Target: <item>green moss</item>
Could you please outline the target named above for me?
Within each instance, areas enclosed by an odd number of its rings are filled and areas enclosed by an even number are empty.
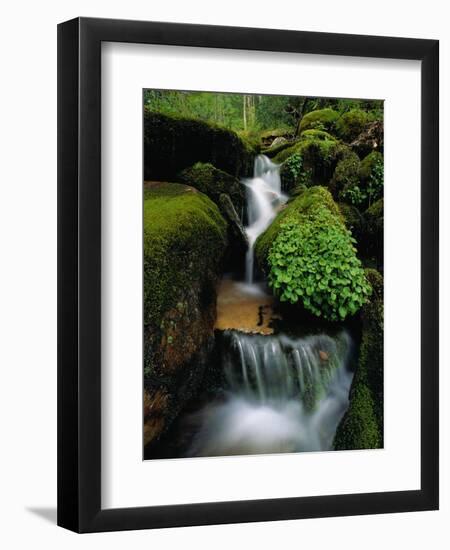
[[[317,316],[333,321],[345,319],[349,315],[354,315],[365,302],[371,290],[366,280],[360,263],[355,254],[354,241],[344,225],[341,214],[330,193],[324,187],[311,187],[292,200],[288,205],[277,217],[267,231],[258,238],[255,249],[258,262],[266,268],[270,285],[281,301],[288,301],[292,304],[300,304],[307,310]]]
[[[365,111],[358,109],[354,109],[343,114],[336,122],[336,131],[338,136],[346,142],[349,143],[358,137],[364,129],[369,120],[369,116]]]
[[[280,153],[286,149],[291,148],[298,141],[294,141],[290,140],[283,143],[279,145],[274,147],[272,146],[268,148],[261,151],[262,153],[270,158],[274,158]]]
[[[280,164],[287,160],[290,156],[297,153],[301,155],[303,162],[304,171],[308,173],[312,184],[319,185],[327,185],[332,176],[337,162],[349,152],[349,149],[330,135],[325,132],[312,131],[303,133],[301,139],[294,145],[284,149],[273,158],[273,161]]]
[[[363,213],[363,224],[361,242],[363,246],[365,257],[374,259],[377,266],[381,268],[383,264],[384,234],[384,199],[379,199]]]
[[[300,132],[310,129],[317,129],[322,130],[329,131],[333,129],[335,124],[339,117],[339,113],[330,108],[322,109],[310,112],[303,116],[300,126]]]
[[[325,141],[330,140],[334,140],[337,138],[335,138],[329,133],[325,131],[316,129],[310,129],[302,132],[301,133],[301,138],[306,139],[315,139]]]
[[[282,127],[278,128],[272,129],[262,131],[260,134],[261,139],[269,139],[279,137],[285,137],[291,135],[292,131],[292,129],[287,127]]]
[[[359,244],[363,231],[363,217],[357,208],[351,205],[342,202],[338,204],[341,213],[344,219],[346,227],[350,230],[353,236]]]
[[[236,210],[240,215],[243,211],[245,199],[245,189],[238,179],[208,163],[196,163],[195,165],[185,169],[179,175],[179,180],[185,184],[194,187],[206,195],[219,205],[220,195],[224,193],[229,195]]]
[[[359,175],[360,179],[364,182],[368,181],[372,175],[375,167],[376,167],[377,163],[383,163],[383,156],[379,151],[374,151],[370,153],[361,161],[359,169]]]
[[[366,385],[362,383],[356,386],[351,394],[349,408],[343,420],[338,427],[334,441],[334,450],[374,449],[382,447],[377,423],[374,411],[374,402],[370,391]]]
[[[215,300],[215,287],[221,268],[221,262],[227,242],[227,225],[215,204],[205,195],[190,187],[172,183],[155,183],[146,185],[144,196],[144,356],[145,372],[147,376],[154,374],[160,375],[175,370],[199,349],[206,336],[211,333],[214,320]]]
[[[354,152],[350,152],[337,163],[330,184],[330,189],[336,199],[342,190],[348,186],[359,185],[359,177],[360,161],[358,156]]]
[[[337,430],[334,443],[335,449],[358,449],[383,447],[383,348],[384,330],[383,311],[383,278],[375,269],[366,269],[366,276],[372,287],[372,295],[370,300],[363,308],[361,312],[362,334],[357,367],[350,392],[350,406]]]
[[[198,120],[181,118],[154,112],[146,109],[144,113],[144,180],[151,180],[172,181],[181,170],[194,164],[199,161],[208,162],[220,169],[234,176],[248,175],[252,173],[254,150],[233,131]]]
[[[299,186],[306,186],[310,185],[310,172],[304,169],[302,156],[298,153],[292,153],[282,165],[280,169],[280,177],[282,189],[285,192],[290,194]]]

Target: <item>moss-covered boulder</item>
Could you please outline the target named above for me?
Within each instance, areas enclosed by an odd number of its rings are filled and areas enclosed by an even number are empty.
[[[362,182],[368,182],[372,176],[373,177],[377,167],[379,165],[383,166],[383,155],[378,151],[373,151],[365,156],[361,162],[359,168],[359,176]]]
[[[300,132],[310,129],[315,129],[329,131],[334,128],[335,124],[339,117],[339,113],[330,108],[323,109],[312,111],[303,116],[300,125]]]
[[[350,402],[349,407],[337,429],[334,441],[335,450],[370,449],[383,448],[383,408],[383,331],[384,327],[383,312],[383,278],[376,270],[366,269],[366,275],[373,289],[370,302],[365,305],[361,311],[362,335],[357,366],[350,392]]]
[[[329,187],[335,198],[338,198],[342,191],[349,186],[359,185],[360,160],[356,153],[349,151],[347,155],[337,162]]]
[[[331,179],[338,161],[343,158],[350,152],[349,148],[341,143],[332,136],[326,132],[317,130],[309,130],[302,133],[301,138],[298,142],[278,153],[272,160],[279,164],[284,163],[292,154],[301,154],[303,169],[308,178],[313,185],[327,185]]]
[[[272,159],[273,159],[280,153],[284,150],[287,149],[291,148],[298,141],[296,140],[286,140],[286,141],[278,145],[274,146],[272,146],[266,149],[262,149],[261,153]]]
[[[364,256],[372,260],[379,269],[382,269],[384,252],[384,199],[379,199],[364,212],[363,217],[363,223],[361,240],[364,250]]]
[[[340,202],[339,201],[338,205],[346,226],[349,231],[350,231],[357,242],[357,248],[359,252],[359,244],[361,241],[363,235],[364,225],[364,219],[362,215],[359,210],[355,207],[346,203]]]
[[[305,190],[292,200],[256,242],[255,251],[258,262],[267,273],[269,283],[274,293],[280,300],[300,307],[316,316],[332,321],[344,320],[348,316],[354,315],[366,301],[371,291],[360,262],[356,255],[355,241],[346,228],[341,214],[329,191],[323,187],[316,186]]]
[[[185,168],[193,165],[198,161],[209,163],[226,172],[236,177],[251,175],[252,171],[254,153],[251,147],[247,144],[233,131],[198,120],[176,117],[154,112],[146,109],[144,113],[144,180],[174,181],[178,173]]]
[[[285,162],[281,165],[280,172],[280,179],[283,192],[291,194],[300,186],[308,187],[311,183],[310,178],[311,176],[309,171],[304,168],[302,155],[297,151],[289,156]]]
[[[366,126],[369,121],[369,117],[366,111],[359,109],[353,109],[340,116],[335,125],[337,135],[348,144],[359,136]]]
[[[212,342],[216,303],[216,285],[221,274],[222,261],[227,245],[227,225],[218,208],[208,197],[192,187],[174,183],[153,182],[145,184],[144,193],[144,384],[146,392],[146,443],[158,436],[168,426],[195,389],[201,378],[206,351]]]
[[[217,204],[219,205],[219,201],[220,195],[224,193],[229,196],[239,216],[242,217],[245,201],[245,187],[237,178],[217,168],[211,164],[199,162],[181,171],[178,177],[181,183],[194,187],[205,194]]]

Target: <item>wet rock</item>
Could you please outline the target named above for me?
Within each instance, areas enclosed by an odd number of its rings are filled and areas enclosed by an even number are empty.
[[[147,393],[144,405],[146,443],[158,437],[169,425],[201,380],[202,362],[199,358],[212,341],[216,310],[216,286],[222,272],[222,263],[227,245],[227,224],[216,205],[207,197],[193,188],[178,183],[146,183],[144,194],[144,386]]]
[[[177,181],[175,178],[180,171],[198,161],[209,163],[230,174],[237,177],[250,175],[252,171],[254,150],[233,131],[203,121],[166,115],[146,109],[144,113],[144,180]]]

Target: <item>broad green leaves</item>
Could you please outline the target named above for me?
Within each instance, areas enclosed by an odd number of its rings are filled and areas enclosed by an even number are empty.
[[[287,219],[281,226],[268,254],[269,276],[269,283],[281,300],[294,304],[300,302],[308,310],[317,316],[333,321],[341,321],[350,315],[354,315],[366,301],[371,292],[371,288],[365,277],[361,264],[355,254],[354,241],[350,233],[330,210],[319,204],[314,212]]]

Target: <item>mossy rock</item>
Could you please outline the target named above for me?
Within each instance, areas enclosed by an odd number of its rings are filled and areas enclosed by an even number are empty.
[[[364,111],[360,109],[353,109],[340,116],[335,125],[337,135],[347,143],[350,143],[358,137],[364,129],[369,121],[369,115]]]
[[[348,186],[359,185],[360,160],[356,153],[349,151],[346,156],[337,162],[329,187],[334,197],[338,198],[340,193]]]
[[[254,153],[253,149],[240,138],[235,132],[203,121],[170,116],[145,109],[144,114],[144,180],[174,181],[179,172],[199,161],[212,164],[216,167],[236,177],[251,175],[252,171]]]
[[[304,169],[312,185],[327,185],[332,177],[337,163],[340,159],[345,157],[350,152],[349,148],[341,143],[328,133],[321,131],[309,131],[303,133],[300,140],[292,146],[284,149],[273,158],[274,162],[280,164],[284,162],[292,155],[297,153],[301,155]]]
[[[295,145],[296,141],[290,140],[286,140],[286,141],[278,145],[274,146],[273,145],[268,148],[262,150],[261,153],[267,156],[272,159],[276,157],[280,152],[291,147]]]
[[[360,164],[359,171],[359,176],[362,182],[368,182],[372,175],[374,171],[374,169],[378,163],[383,163],[383,155],[377,151],[373,151],[363,158]]]
[[[245,190],[244,186],[238,179],[222,170],[218,169],[211,164],[198,162],[192,166],[183,170],[177,178],[183,183],[194,187],[209,197],[219,206],[220,195],[224,193],[229,196],[239,216],[242,217],[245,201]]]
[[[307,130],[302,131],[300,137],[304,139],[312,139],[324,141],[334,140],[337,139],[328,132],[322,130],[316,129],[309,129]]]
[[[366,269],[366,276],[372,287],[372,295],[370,301],[361,309],[362,334],[357,367],[350,392],[350,402],[349,407],[337,429],[333,445],[336,450],[365,449],[383,448],[383,436],[384,430],[383,426],[384,392],[383,386],[384,372],[383,367],[384,353],[383,277],[375,269]]]
[[[298,188],[298,186],[303,186],[307,187],[311,185],[311,174],[309,170],[305,170],[303,164],[303,159],[300,153],[294,153],[281,165],[280,172],[281,189],[288,194],[292,194],[294,190]]]
[[[210,199],[195,188],[175,183],[147,182],[144,188],[144,386],[151,396],[157,390],[163,393],[168,401],[167,418],[172,418],[199,380],[200,361],[193,360],[212,342],[215,318],[216,286],[222,271],[222,261],[227,245],[227,225],[218,208]],[[165,420],[160,426],[168,426]]]
[[[351,393],[349,409],[342,420],[337,429],[334,440],[334,450],[340,450],[375,449],[382,447],[382,440],[381,440],[374,410],[374,402],[370,391],[366,385],[362,383],[355,386]]]
[[[347,229],[349,229],[359,245],[362,237],[363,233],[364,220],[362,215],[357,208],[351,205],[345,203],[339,202],[338,205],[341,213],[344,219]],[[356,247],[359,249],[359,246]]]
[[[379,199],[364,212],[363,217],[363,223],[361,239],[361,243],[364,250],[365,257],[373,259],[378,268],[382,269],[383,265],[384,247],[384,199]]]
[[[339,113],[330,108],[323,109],[312,111],[304,115],[301,121],[300,126],[300,132],[303,132],[304,130],[315,129],[329,131],[334,128],[335,124],[339,117]]]
[[[255,244],[255,253],[259,265],[267,273],[269,284],[275,294],[280,300],[301,308],[328,321],[341,321],[356,314],[359,309],[366,301],[371,289],[365,277],[360,261],[356,256],[355,241],[345,226],[341,213],[327,188],[315,186],[305,190],[289,202],[269,227],[258,239]]]

